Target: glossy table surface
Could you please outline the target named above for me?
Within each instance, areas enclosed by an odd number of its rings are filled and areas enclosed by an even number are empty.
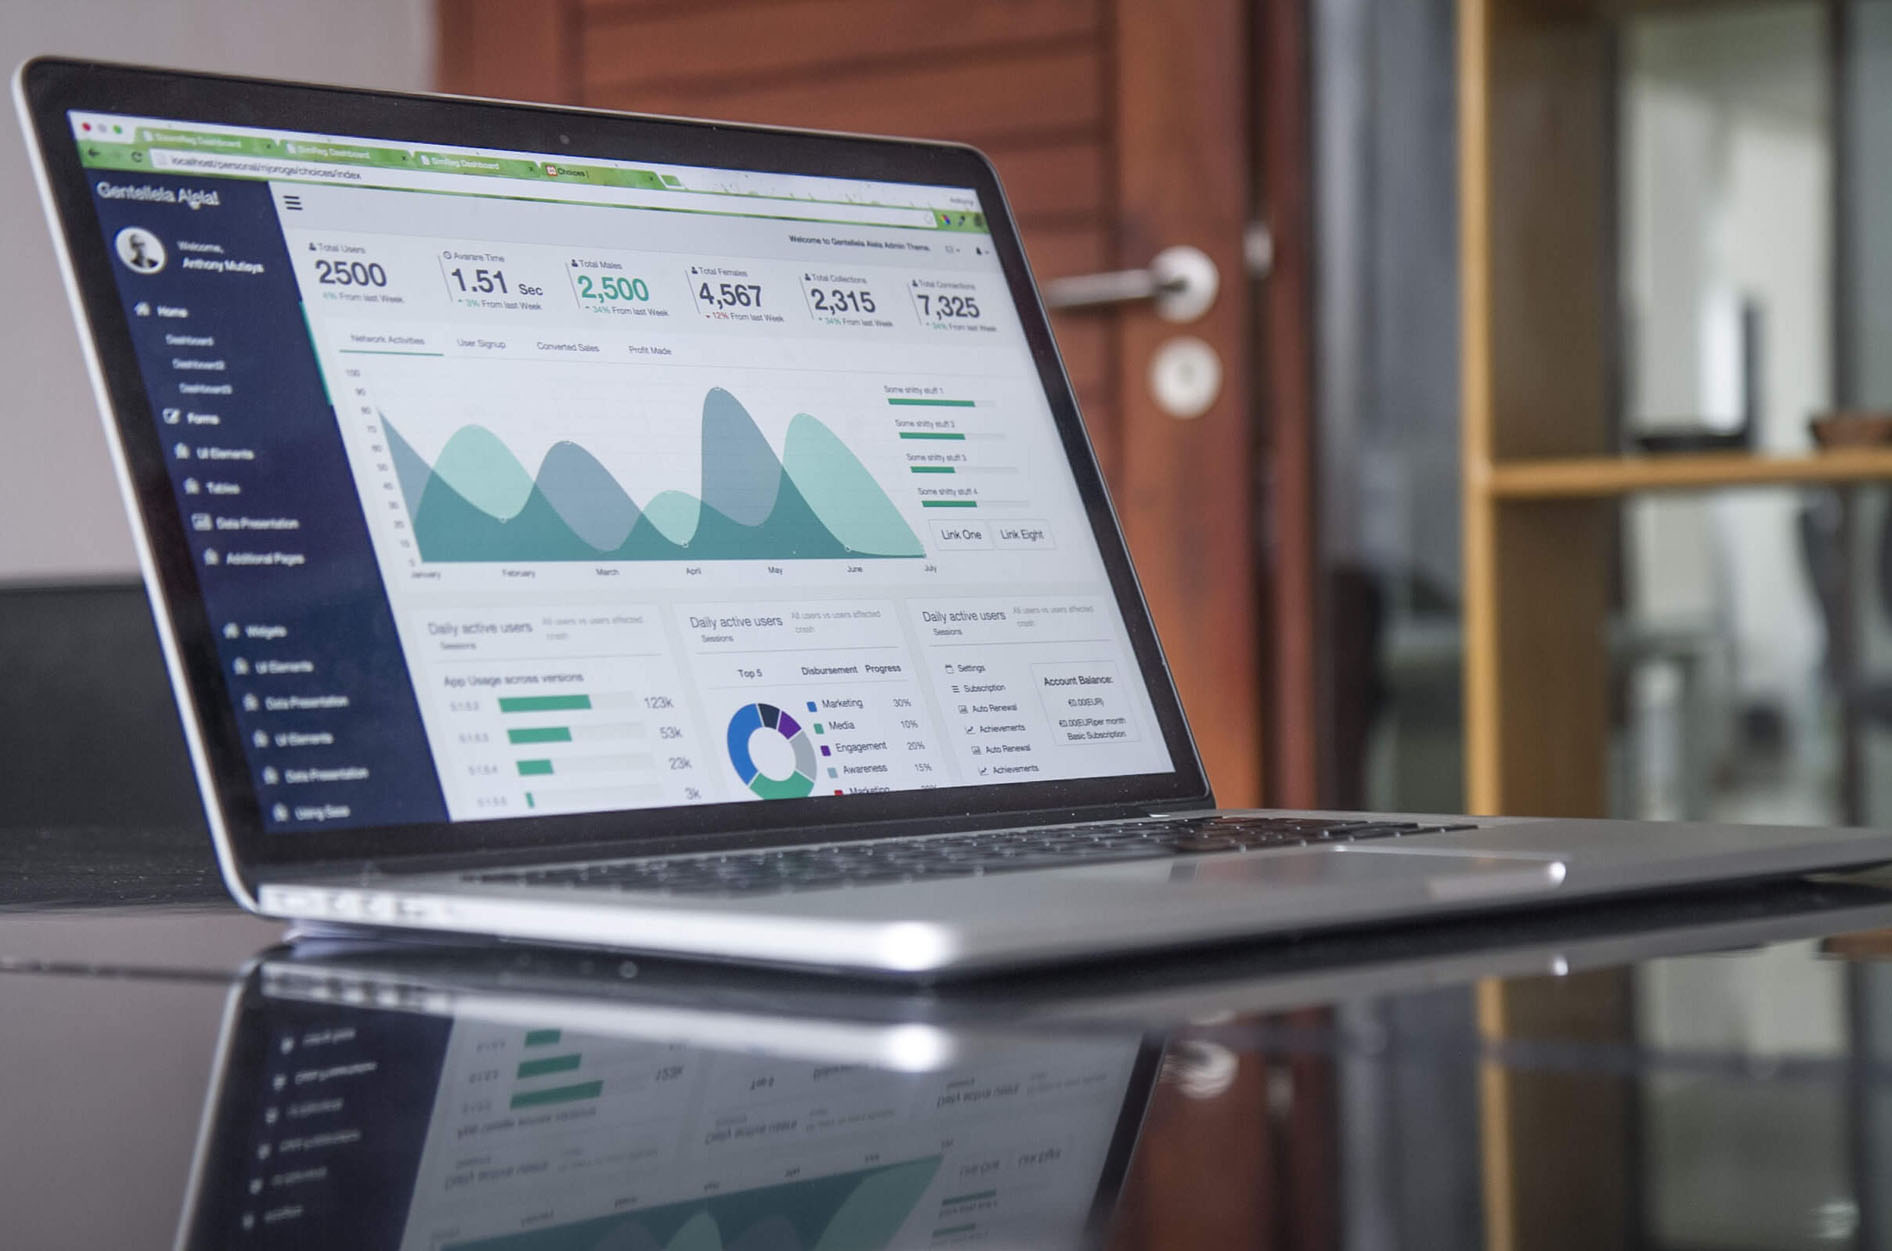
[[[927,990],[512,947],[392,945],[334,933],[297,940],[225,903],[193,834],[0,836],[0,1245],[23,1248],[300,1247],[664,1248],[673,1251],[934,1247],[1874,1247],[1892,1244],[1892,892],[1872,875],[1200,952]]]

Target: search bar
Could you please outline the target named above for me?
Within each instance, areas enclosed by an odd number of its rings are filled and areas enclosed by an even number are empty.
[[[503,179],[505,196],[627,207],[694,211],[739,216],[789,217],[831,222],[929,228],[936,224],[932,210],[833,202],[678,191],[657,191],[511,178]],[[353,186],[465,192],[495,186],[495,180],[484,176],[295,161],[278,158],[153,148],[150,152],[152,169],[161,171],[301,180]]]

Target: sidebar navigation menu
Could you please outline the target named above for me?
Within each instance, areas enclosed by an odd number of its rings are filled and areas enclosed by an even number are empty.
[[[350,471],[311,345],[269,187],[266,183],[94,172],[93,191],[154,415],[267,829],[284,830],[445,820],[445,805]]]

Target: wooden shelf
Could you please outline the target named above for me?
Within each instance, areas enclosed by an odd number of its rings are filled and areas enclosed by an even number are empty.
[[[1836,450],[1797,456],[1767,456],[1744,453],[1713,453],[1649,456],[1579,457],[1504,461],[1473,468],[1467,490],[1482,490],[1495,500],[1515,501],[1605,498],[1646,491],[1701,490],[1729,487],[1808,484],[1892,480],[1892,448]]]

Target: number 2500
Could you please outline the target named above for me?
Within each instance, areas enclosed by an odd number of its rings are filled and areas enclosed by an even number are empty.
[[[322,259],[315,261],[319,284],[330,285],[386,287],[388,280],[387,274],[381,263],[347,262]]]

